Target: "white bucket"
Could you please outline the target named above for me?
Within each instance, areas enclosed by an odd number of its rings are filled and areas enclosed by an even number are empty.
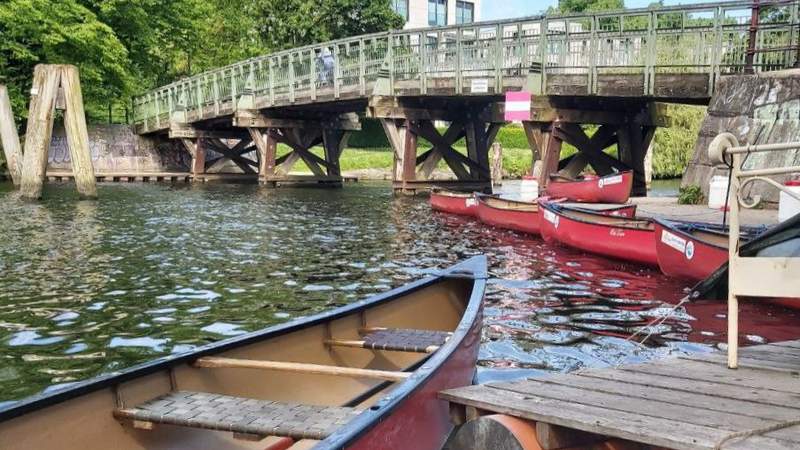
[[[800,202],[785,192],[781,191],[779,199],[779,210],[778,217],[780,222],[786,221],[795,215],[800,214]],[[800,195],[800,180],[792,180],[785,183],[789,190],[798,195]]]
[[[532,202],[538,198],[539,194],[539,186],[538,181],[535,177],[524,176],[520,185],[519,197],[521,201]]]
[[[708,207],[711,209],[719,210],[725,207],[728,193],[728,177],[724,176],[714,176],[711,180],[709,184]]]

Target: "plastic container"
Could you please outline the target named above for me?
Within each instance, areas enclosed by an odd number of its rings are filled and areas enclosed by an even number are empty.
[[[779,210],[778,217],[780,222],[783,222],[800,213],[800,202],[785,192],[781,191],[779,199]],[[800,180],[796,179],[785,182],[784,185],[788,187],[793,193],[800,195]]]
[[[725,207],[728,193],[728,176],[714,176],[711,180],[709,184],[708,207],[711,209],[719,210]]]
[[[528,176],[524,176],[520,185],[519,197],[521,201],[532,202],[538,198],[539,194],[539,187],[538,180],[534,177]]]

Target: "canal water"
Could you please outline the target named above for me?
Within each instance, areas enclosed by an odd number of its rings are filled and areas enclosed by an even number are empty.
[[[703,302],[679,308],[663,323],[647,328],[648,323],[665,314],[685,295],[686,283],[668,279],[656,271],[550,246],[538,239],[483,226],[473,220],[431,212],[425,198],[394,198],[387,183],[364,183],[337,190],[297,189],[268,190],[257,186],[124,184],[100,185],[100,201],[78,201],[72,185],[49,185],[42,203],[22,203],[8,184],[0,187],[0,404],[168,354],[190,351],[195,346],[333,308],[422,277],[426,270],[440,268],[481,252],[489,255],[491,280],[486,299],[483,343],[480,354],[479,381],[614,364],[681,352],[707,351],[724,341],[725,309],[721,303]],[[792,312],[766,305],[745,305],[744,344],[792,337],[800,322]],[[652,331],[644,346],[636,343]]]

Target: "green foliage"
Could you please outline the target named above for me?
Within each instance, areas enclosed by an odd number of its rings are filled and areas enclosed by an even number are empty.
[[[389,0],[260,0],[252,2],[252,10],[258,25],[258,34],[265,46],[271,50],[277,50],[295,47],[357,35],[382,31],[392,28],[401,28],[405,20],[391,9]]]
[[[62,64],[76,64],[80,70],[84,97],[89,105],[111,98],[121,98],[130,94],[132,78],[128,68],[130,64],[127,50],[110,27],[98,19],[94,13],[75,0],[62,0],[55,2],[44,0],[8,0],[0,3],[0,28],[2,35],[0,42],[0,83],[8,85],[13,109],[20,119],[26,117],[27,95],[30,89],[34,65],[39,63]]]
[[[573,12],[578,12],[601,11],[623,9],[624,7],[624,0],[559,0],[558,3],[557,11],[562,13]]]
[[[352,134],[348,142],[349,147],[354,148],[388,148],[389,144],[382,126],[378,120],[374,119],[361,119],[362,130]]]
[[[704,196],[701,187],[696,185],[692,185],[688,186],[679,188],[678,204],[696,205],[704,202]]]
[[[686,169],[693,155],[694,147],[705,112],[706,108],[686,105],[668,105],[667,113],[672,123],[670,127],[657,129],[654,139],[653,156],[653,173],[655,178],[671,178],[680,177]]]
[[[111,107],[116,120],[122,120],[131,96],[189,75],[280,49],[365,33],[384,31],[402,26],[403,20],[392,11],[389,0],[61,0],[1,0],[0,7],[0,82],[8,86],[18,125],[23,128],[34,65],[39,64],[74,64],[79,67],[86,107],[90,120],[105,120]]]

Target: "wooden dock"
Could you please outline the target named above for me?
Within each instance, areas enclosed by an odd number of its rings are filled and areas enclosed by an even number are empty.
[[[614,368],[588,369],[569,374],[459,388],[440,393],[440,398],[450,401],[455,422],[490,414],[503,414],[532,421],[574,434],[602,435],[656,447],[682,450],[751,449],[755,450],[800,449],[800,340],[744,348],[740,352],[740,369],[727,369],[725,354],[718,352],[694,355]],[[543,448],[557,448],[541,442]]]
[[[329,184],[335,181],[339,183],[358,183],[358,177],[338,177],[334,180],[321,177],[313,177],[301,175],[291,175],[269,179],[259,178],[259,174],[217,173],[207,173],[196,175],[186,172],[101,172],[95,173],[96,182],[110,182],[125,183],[130,182],[187,183],[192,181],[207,182],[238,183],[251,183],[266,182],[289,185],[318,184]],[[47,171],[46,176],[47,180],[53,182],[70,182],[75,180],[72,172],[60,171]],[[1,173],[0,180],[4,179]]]

